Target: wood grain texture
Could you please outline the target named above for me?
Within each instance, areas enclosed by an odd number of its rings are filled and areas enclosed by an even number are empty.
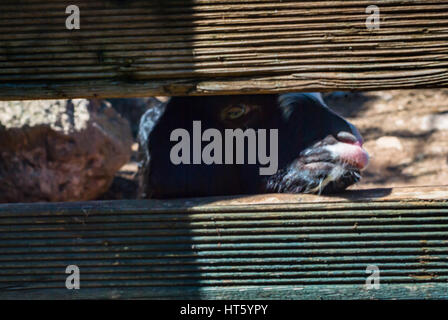
[[[446,87],[448,82],[448,1],[428,0],[289,1],[267,0],[190,0],[146,1],[76,0],[81,12],[81,30],[65,30],[66,7],[73,2],[61,0],[1,0],[0,8],[0,100],[51,98],[97,97],[131,97],[135,96],[260,93],[296,91],[365,90],[398,88]],[[381,10],[381,30],[368,30],[365,25],[367,5],[377,4]]]
[[[396,299],[425,298],[448,299],[448,187],[424,190],[413,188],[370,190],[346,193],[338,197],[324,197],[296,195],[271,195],[244,197],[190,199],[167,201],[116,201],[54,204],[12,204],[0,205],[0,299],[27,298],[31,299],[54,298],[131,298],[276,299]],[[65,289],[65,267],[76,264],[81,270],[81,289],[74,291]],[[379,266],[381,274],[381,289],[369,291],[365,286],[367,265]]]

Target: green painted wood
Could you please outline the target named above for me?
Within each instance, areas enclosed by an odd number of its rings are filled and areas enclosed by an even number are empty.
[[[275,287],[269,286],[250,286],[210,288],[185,287],[181,289],[167,287],[135,288],[99,288],[92,290],[83,290],[69,291],[65,289],[47,289],[44,297],[40,291],[21,290],[11,291],[8,298],[31,299],[41,299],[47,297],[52,297],[58,299],[94,299],[100,297],[104,297],[116,299],[131,298],[154,297],[161,299],[292,299],[349,299],[395,299],[399,297],[406,297],[410,299],[448,299],[446,285],[434,283],[422,285],[405,285],[385,284],[381,290],[367,290],[364,286],[358,285],[284,285]]]
[[[77,298],[134,298],[269,299],[405,299],[448,299],[448,204],[445,190],[429,190],[417,196],[413,191],[384,193],[384,190],[354,192],[338,198],[284,195],[176,200],[121,201],[53,204],[0,204],[0,299]],[[74,291],[65,288],[65,267],[76,264],[81,270],[81,289]],[[379,290],[368,290],[365,286],[367,265],[379,266],[382,284]]]

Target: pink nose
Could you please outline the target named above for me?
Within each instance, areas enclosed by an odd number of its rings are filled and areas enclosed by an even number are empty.
[[[347,132],[341,132],[336,136],[339,142],[333,145],[327,146],[327,149],[343,162],[355,167],[360,170],[364,170],[367,166],[369,162],[369,156],[366,150],[362,146],[362,140],[359,139],[352,134]]]
[[[354,166],[360,170],[364,170],[367,166],[369,162],[369,156],[367,152],[359,145],[354,145],[346,144],[347,146],[340,155],[341,160],[350,164]]]

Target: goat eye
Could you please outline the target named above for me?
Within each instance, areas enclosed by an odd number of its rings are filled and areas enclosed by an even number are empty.
[[[249,109],[242,105],[238,106],[235,106],[229,107],[223,110],[221,114],[221,118],[224,120],[235,120],[240,118],[247,114],[248,110]]]

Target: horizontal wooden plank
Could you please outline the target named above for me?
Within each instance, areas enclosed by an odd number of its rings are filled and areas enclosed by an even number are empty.
[[[14,1],[1,1],[0,9],[0,100],[11,100],[45,98],[106,97],[128,97],[158,95],[183,95],[261,93],[297,91],[362,90],[400,88],[448,87],[448,1],[437,0],[333,1],[214,0],[126,1],[76,1],[81,13],[81,29],[68,31],[65,27],[67,0],[23,0],[18,3]],[[381,13],[380,30],[368,30],[365,24],[368,16],[365,12],[368,5],[378,5]]]
[[[107,288],[100,288],[86,292],[79,290],[73,290],[69,292],[65,289],[48,289],[44,297],[37,291],[18,291],[9,296],[21,299],[41,299],[48,297],[60,299],[95,299],[98,297],[110,297],[115,299],[134,298],[138,299],[144,296],[155,296],[165,299],[207,299],[227,300],[234,299],[280,299],[284,300],[301,299],[308,299],[319,300],[326,299],[339,300],[344,298],[351,299],[396,299],[396,297],[407,297],[411,299],[447,299],[448,297],[445,284],[434,283],[420,286],[412,285],[403,285],[387,284],[383,285],[384,290],[367,290],[365,286],[357,285],[319,285],[297,286],[285,285],[276,287],[275,289],[271,286],[248,286],[216,288],[206,288],[199,290],[195,288],[184,287],[182,291],[175,288],[166,287],[144,288],[123,288],[111,290]]]
[[[367,298],[390,299],[429,298],[448,299],[448,187],[419,187],[349,191],[336,197],[279,194],[196,199],[92,202],[78,203],[0,204],[0,298],[63,298],[225,298],[229,299],[264,298],[302,299]],[[81,289],[73,291],[65,288],[67,265],[78,265],[81,273]],[[380,290],[366,289],[366,267],[375,264],[380,270]]]

